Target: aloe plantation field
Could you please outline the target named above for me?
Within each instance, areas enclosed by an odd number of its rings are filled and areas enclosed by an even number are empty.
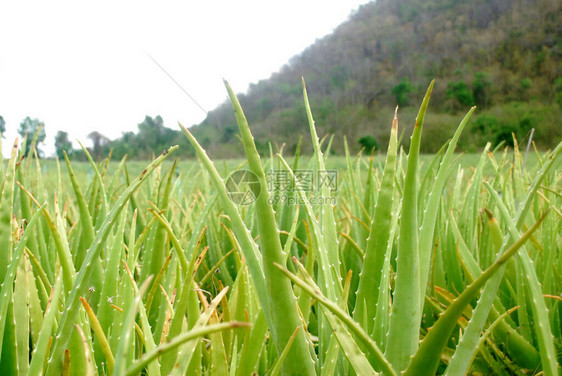
[[[399,110],[389,126],[388,148],[381,158],[370,158],[368,153],[339,157],[339,168],[333,168],[329,137],[319,140],[303,81],[303,97],[315,154],[286,156],[280,151],[260,159],[242,108],[229,85],[225,83],[236,116],[246,160],[227,170],[220,163],[215,166],[188,130],[181,127],[198,155],[197,162],[174,161],[174,145],[141,169],[131,167],[127,161],[90,160],[90,164],[61,160],[55,164],[21,154],[26,147],[15,143],[9,159],[2,164],[0,215],[0,370],[2,375],[391,375],[559,375],[562,361],[561,142],[554,150],[536,151],[532,143],[510,147],[486,145],[470,165],[460,164],[455,148],[475,108],[470,109],[442,149],[431,157],[419,155],[425,117],[434,83],[430,83],[408,144],[400,140]]]

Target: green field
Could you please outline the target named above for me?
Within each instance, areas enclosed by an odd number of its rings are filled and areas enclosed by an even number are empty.
[[[304,96],[314,154],[283,156],[275,152],[260,159],[239,103],[228,85],[247,159],[212,162],[187,129],[183,131],[197,152],[198,159],[174,161],[174,146],[150,163],[104,160],[90,163],[23,158],[17,147],[2,167],[2,194],[0,204],[0,339],[0,370],[7,375],[345,375],[382,373],[386,375],[559,374],[562,348],[561,142],[553,151],[536,152],[533,147],[485,149],[475,154],[455,154],[455,148],[473,109],[437,155],[419,155],[426,112],[432,85],[422,103],[408,150],[399,146],[400,113],[390,128],[388,150],[342,156],[329,155],[329,140],[318,140],[305,91]]]

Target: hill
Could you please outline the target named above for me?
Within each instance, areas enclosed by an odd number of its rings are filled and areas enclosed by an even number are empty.
[[[468,2],[457,0],[379,0],[362,6],[331,34],[319,40],[289,62],[269,78],[250,85],[248,91],[239,97],[261,152],[267,152],[269,140],[284,144],[288,153],[295,151],[300,133],[305,135],[308,127],[302,101],[301,77],[305,76],[312,108],[320,135],[334,135],[333,151],[342,152],[344,135],[353,151],[360,148],[359,139],[368,135],[384,148],[394,107],[400,105],[401,128],[412,126],[418,105],[430,80],[436,78],[436,87],[431,101],[424,138],[425,152],[435,151],[452,133],[463,114],[473,105],[479,106],[459,147],[469,151],[478,150],[488,140],[497,143],[503,140],[510,142],[512,132],[520,139],[527,136],[531,128],[535,127],[534,140],[541,149],[553,146],[562,137],[562,17],[561,1],[552,0],[476,0]],[[236,138],[237,128],[231,105],[225,102],[210,113],[202,123],[191,129],[213,157],[229,157],[242,154]],[[305,138],[303,148],[309,148]]]

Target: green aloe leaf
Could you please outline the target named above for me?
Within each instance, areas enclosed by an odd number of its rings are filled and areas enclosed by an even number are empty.
[[[269,199],[270,195],[266,188],[267,184],[266,178],[256,146],[245,116],[238,100],[229,84],[225,81],[226,88],[235,112],[249,168],[256,177],[260,192],[254,191],[256,196],[256,212],[261,240],[260,244],[263,257],[263,267],[267,292],[269,297],[272,320],[272,334],[278,351],[282,351],[291,337],[295,329],[301,324],[297,308],[297,303],[290,282],[282,276],[278,269],[274,267],[274,263],[282,263],[285,259],[281,245],[278,228],[274,211]],[[298,333],[295,342],[290,351],[283,367],[285,372],[291,374],[297,372],[310,375],[314,374],[314,363],[310,353],[309,344],[303,331]]]
[[[419,376],[428,375],[434,375],[437,369],[442,352],[459,318],[468,304],[480,291],[485,284],[524,244],[538,227],[547,214],[545,214],[519,239],[492,265],[485,271],[459,295],[441,316],[429,331],[422,341],[418,350],[410,362],[404,374],[407,376],[414,375]]]
[[[89,278],[92,274],[95,265],[94,260],[98,258],[102,250],[102,246],[109,234],[120,213],[131,196],[140,186],[146,179],[149,174],[173,152],[177,149],[177,145],[167,150],[157,158],[145,169],[141,173],[123,193],[114,205],[112,209],[109,213],[97,234],[92,245],[86,254],[84,262],[77,276],[70,294],[66,303],[66,307],[60,321],[56,339],[54,343],[53,352],[47,370],[47,375],[56,375],[60,374],[62,368],[63,360],[62,356],[70,338],[74,323],[77,317],[80,305],[79,297],[85,294],[88,287]]]
[[[366,331],[371,332],[375,321],[366,319],[375,317],[376,306],[383,273],[383,266],[389,243],[393,240],[390,236],[391,226],[393,215],[392,210],[394,198],[395,177],[397,153],[398,118],[396,110],[392,124],[391,133],[381,184],[379,189],[373,218],[371,224],[358,288],[354,315],[354,319],[360,323],[367,322]]]
[[[295,259],[293,259],[299,268],[299,271],[305,276],[306,281],[302,279],[290,272],[285,268],[278,264],[276,265],[283,274],[290,279],[297,285],[313,297],[332,314],[343,323],[348,330],[353,334],[371,354],[374,358],[377,365],[387,374],[392,376],[397,374],[374,341],[370,337],[359,324],[355,321],[343,310],[335,303],[326,298],[322,293],[319,288],[314,282],[304,267]],[[360,354],[359,350],[353,354],[355,355]]]
[[[396,278],[390,320],[390,327],[387,337],[387,345],[385,353],[396,371],[400,372],[405,369],[411,357],[417,350],[419,343],[419,319],[421,315],[421,305],[419,289],[416,293],[414,286],[420,286],[420,276],[418,230],[417,175],[421,134],[425,115],[433,87],[435,81],[432,81],[427,91],[419,111],[411,140],[403,195],[398,246]]]

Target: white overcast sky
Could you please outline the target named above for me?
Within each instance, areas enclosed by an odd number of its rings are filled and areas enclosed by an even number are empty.
[[[72,140],[78,139],[87,143],[86,135],[94,129],[114,140],[125,131],[135,130],[145,115],[162,115],[166,126],[176,128],[178,120],[188,127],[205,119],[205,113],[186,96],[155,64],[148,56],[152,56],[205,110],[210,111],[226,98],[222,77],[227,78],[236,92],[245,92],[249,84],[268,77],[317,39],[330,33],[366,0],[331,1],[311,0],[259,1],[255,0],[201,1],[102,1],[92,2],[70,1],[4,1],[0,3],[0,113],[6,121],[7,132],[3,145],[5,155],[14,140],[21,120],[27,116],[41,120],[46,124],[47,139],[43,148],[50,155],[53,151],[54,136],[59,129],[68,132]]]

